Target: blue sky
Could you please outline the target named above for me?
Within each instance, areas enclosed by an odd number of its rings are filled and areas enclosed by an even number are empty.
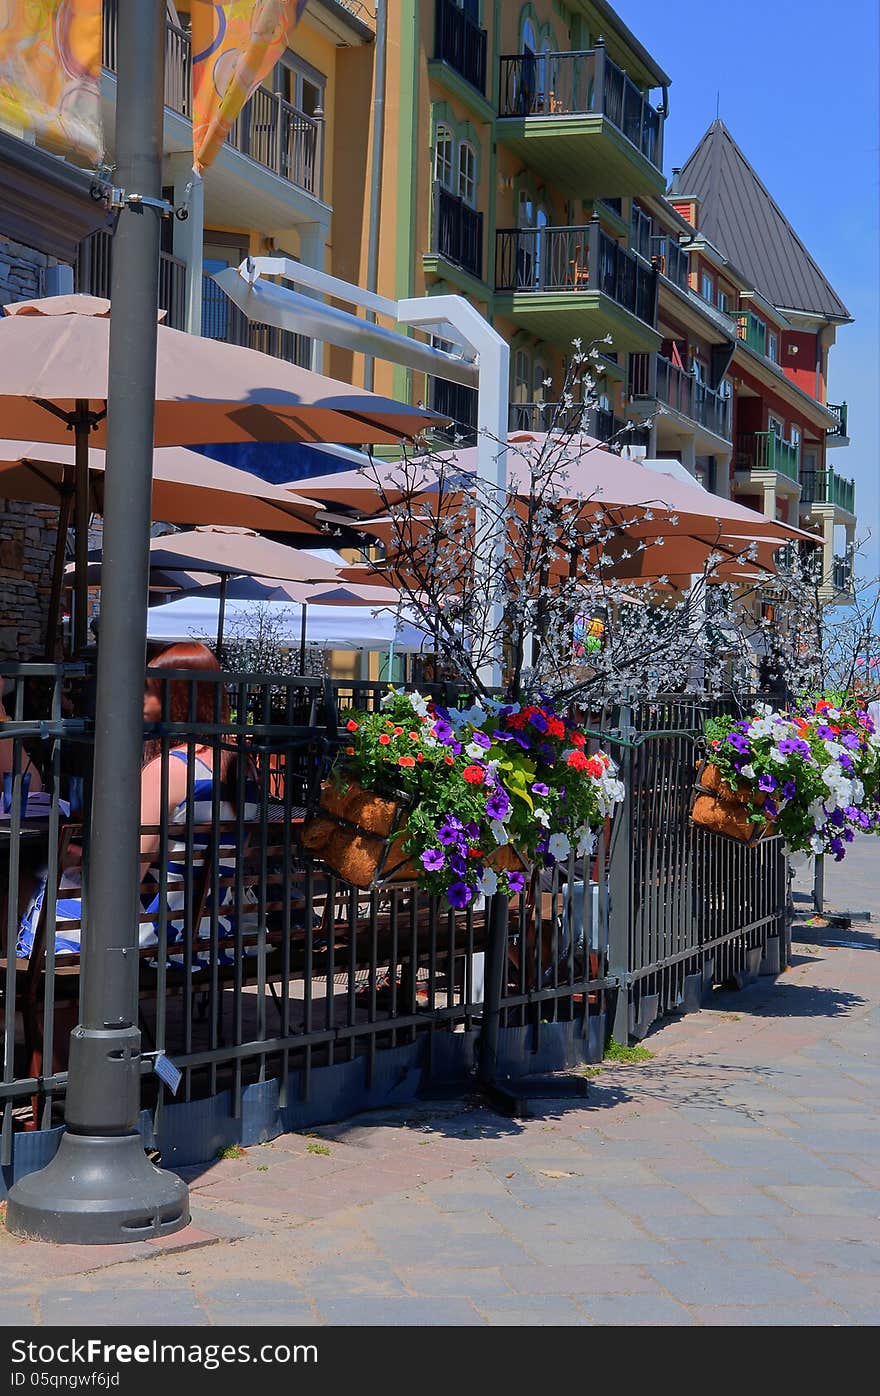
[[[671,77],[670,114],[665,127],[665,171],[683,164],[715,115],[720,93],[720,116],[857,321],[840,329],[830,360],[829,399],[848,402],[851,446],[830,452],[830,463],[843,474],[856,477],[859,535],[872,534],[863,571],[880,572],[880,297],[878,291],[880,208],[880,98],[878,94],[878,8],[874,0],[845,0],[832,7],[810,0],[792,6],[775,0],[737,0],[734,5],[671,9],[652,0],[617,0],[618,13]]]

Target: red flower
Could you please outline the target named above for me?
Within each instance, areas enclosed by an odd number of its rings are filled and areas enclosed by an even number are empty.
[[[420,751],[417,755],[416,760],[420,763],[424,761],[424,757],[422,753]]]
[[[409,735],[410,740],[415,741],[419,740],[419,734],[416,732],[411,732],[407,735]]]
[[[482,850],[478,847],[471,846],[468,850],[468,853],[471,858],[482,858],[483,856]]]
[[[594,757],[586,761],[583,769],[593,778],[598,779],[602,776],[604,769],[603,763],[598,759]]]
[[[403,728],[398,726],[393,727],[393,732],[395,736],[399,736],[403,734]]]
[[[350,732],[354,732],[358,730],[358,725],[353,719],[348,721],[346,725],[346,729]]]
[[[564,723],[558,718],[552,717],[548,719],[548,734],[559,739],[563,739],[565,735],[565,728]]]
[[[346,755],[355,755],[355,748],[351,746],[346,748]]]
[[[520,730],[525,726],[527,719],[526,712],[521,712],[508,714],[506,718],[506,726],[514,730]]]
[[[454,764],[454,760],[451,756],[447,755],[444,758],[444,763],[450,766]]]
[[[379,744],[385,746],[391,743],[391,737],[386,733],[381,733],[378,738]]]
[[[576,732],[571,734],[570,739],[573,745],[578,748],[584,747],[586,743],[586,738],[582,733]]]
[[[385,723],[386,727],[393,728],[394,725],[392,720],[388,719],[387,718]]]
[[[485,771],[480,765],[472,764],[465,768],[462,773],[464,778],[468,783],[476,785],[484,784],[485,776]]]
[[[573,769],[581,771],[587,769],[588,763],[587,759],[581,751],[573,750],[567,754],[566,760],[566,764]]]
[[[402,767],[414,767],[416,759],[411,756],[403,756],[398,759],[398,765]]]

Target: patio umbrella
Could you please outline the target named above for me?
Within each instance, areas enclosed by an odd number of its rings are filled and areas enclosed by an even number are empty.
[[[192,336],[160,325],[158,329],[154,442],[156,446],[227,442],[270,441],[392,443],[414,436],[437,419],[436,414],[397,403],[246,348]],[[77,526],[77,563],[86,572],[88,506],[87,447],[104,443],[108,378],[110,301],[75,294],[6,305],[0,323],[0,412],[6,437],[66,445],[73,431],[76,450],[71,487],[59,519],[59,532],[66,537],[73,501]],[[85,641],[86,585],[78,578],[77,645]]]

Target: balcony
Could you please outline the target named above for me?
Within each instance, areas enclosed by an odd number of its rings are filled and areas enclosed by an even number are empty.
[[[847,403],[838,404],[825,403],[826,410],[836,418],[836,424],[827,430],[827,445],[845,444],[848,440],[848,410]]]
[[[575,336],[589,342],[610,333],[614,351],[657,347],[660,338],[655,332],[657,279],[655,271],[606,235],[594,219],[589,225],[498,230],[496,237],[496,313],[508,316],[543,337],[568,344]]]
[[[112,237],[110,232],[102,229],[92,234],[80,244],[77,265],[77,288],[79,292],[109,299],[111,294],[112,256]],[[185,262],[163,251],[160,256],[158,307],[166,312],[164,322],[169,328],[185,329],[185,291],[186,267]]]
[[[689,259],[688,254],[675,238],[663,235],[651,238],[651,255],[658,272],[684,291],[689,290]]]
[[[729,441],[731,437],[729,399],[702,383],[692,374],[677,366],[660,354],[631,354],[629,361],[629,391],[633,400],[651,403],[657,402],[695,423],[716,437]]]
[[[855,515],[855,487],[854,480],[843,477],[830,468],[825,470],[804,472],[801,478],[801,503],[805,505],[817,504],[831,504],[852,515]]]
[[[478,279],[483,280],[483,214],[475,210],[461,198],[448,191],[439,182],[435,182],[433,188],[432,248],[434,254],[454,264]]]
[[[666,187],[661,173],[663,118],[640,88],[607,56],[603,44],[586,51],[502,56],[500,66],[498,137],[530,167],[567,192],[583,198],[662,193]]]
[[[430,378],[430,408],[446,418],[451,419],[452,426],[439,428],[434,434],[457,445],[474,445],[477,440],[477,390],[439,378]]]
[[[445,63],[481,94],[485,94],[487,65],[487,32],[453,0],[436,0],[435,13],[435,60]]]
[[[322,118],[307,114],[294,107],[280,95],[258,88],[229,132],[228,143],[248,157],[318,199],[323,198],[324,123]],[[166,18],[165,29],[165,105],[188,119],[192,118],[191,73],[192,68],[190,34]],[[117,66],[117,33],[116,16],[118,0],[104,0],[102,61],[105,68],[115,73]]]
[[[800,450],[797,445],[783,440],[773,432],[741,433],[737,439],[736,466],[737,471],[750,471],[773,472],[783,475],[795,483],[799,483],[799,464]]]
[[[737,337],[756,353],[766,358],[768,345],[768,331],[765,323],[750,311],[734,312],[733,317],[736,326]]]
[[[509,431],[514,432],[545,432],[552,430],[567,432],[580,432],[606,444],[614,440],[622,433],[626,433],[629,424],[614,415],[611,410],[576,404],[567,407],[558,402],[511,402],[509,410]]]

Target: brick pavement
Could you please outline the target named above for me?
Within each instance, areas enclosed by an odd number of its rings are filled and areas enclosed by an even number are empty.
[[[864,843],[826,877],[830,903],[870,906],[875,924],[796,930],[794,965],[776,982],[764,980],[740,993],[719,994],[702,1013],[667,1023],[647,1039],[655,1058],[639,1065],[602,1067],[586,1100],[549,1108],[542,1118],[512,1123],[484,1109],[425,1106],[323,1128],[314,1136],[290,1135],[200,1170],[189,1170],[195,1224],[177,1239],[108,1249],[27,1245],[0,1232],[1,1323],[505,1325],[876,1324],[880,1319],[880,1058],[880,957],[875,936],[880,916],[878,845]]]

